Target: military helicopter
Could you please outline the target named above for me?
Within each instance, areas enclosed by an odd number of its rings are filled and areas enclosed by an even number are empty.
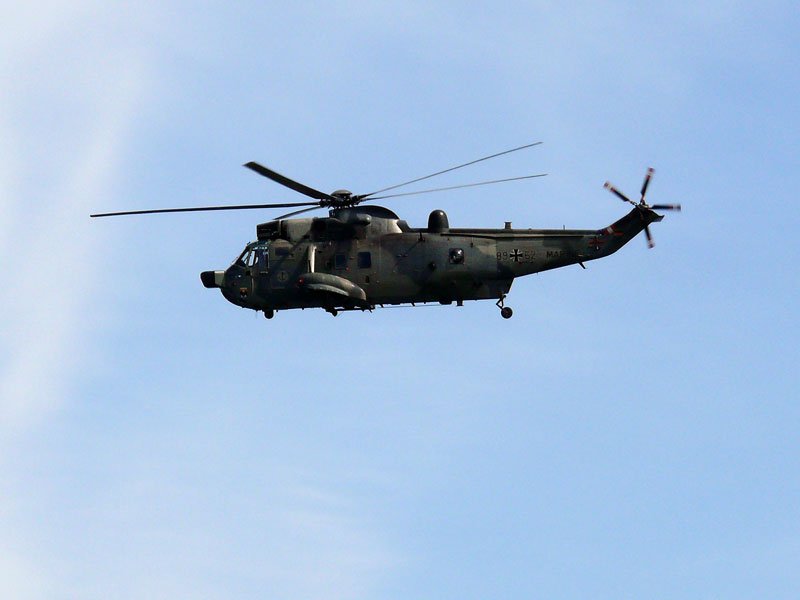
[[[655,210],[680,210],[680,205],[648,205],[645,198],[654,170],[647,171],[637,203],[606,181],[605,188],[634,208],[608,227],[590,230],[516,229],[508,221],[502,229],[451,228],[444,210],[431,211],[426,228],[413,228],[388,208],[362,202],[542,177],[538,174],[412,192],[385,194],[393,190],[506,154],[541,144],[536,142],[491,155],[421,177],[364,194],[355,194],[343,188],[328,194],[291,179],[254,161],[243,165],[254,172],[314,200],[302,202],[154,209],[92,214],[97,217],[183,212],[283,208],[293,211],[256,226],[257,240],[247,244],[228,269],[203,271],[199,277],[206,288],[219,288],[229,303],[262,312],[270,320],[279,310],[321,308],[335,317],[340,311],[371,311],[379,307],[437,303],[447,305],[472,300],[495,300],[502,317],[508,320],[514,313],[504,302],[515,278],[526,275],[586,262],[608,256],[644,230],[649,248],[655,246],[648,226],[663,219]],[[329,208],[328,218],[290,218],[320,208]]]

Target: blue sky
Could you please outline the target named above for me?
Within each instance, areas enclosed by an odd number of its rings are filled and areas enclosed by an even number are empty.
[[[800,501],[797,318],[797,105],[800,14],[792,2],[599,3],[298,3],[115,3],[51,1],[43,5],[6,7],[0,51],[0,250],[6,275],[0,297],[0,596],[17,598],[629,598],[795,598],[800,584]],[[90,221],[89,212],[170,206],[303,200],[239,166],[254,159],[320,189],[364,192],[539,139],[544,145],[440,178],[441,186],[545,171],[548,178],[401,200],[389,205],[417,227],[434,207],[446,209],[452,226],[600,227],[624,215],[625,206],[601,188],[606,178],[634,195],[648,166],[657,168],[648,198],[685,207],[654,226],[655,250],[638,238],[610,259],[517,280],[509,298],[515,317],[505,322],[491,303],[329,316],[321,311],[283,312],[268,322],[200,286],[199,271],[225,267],[270,215],[247,212]]]

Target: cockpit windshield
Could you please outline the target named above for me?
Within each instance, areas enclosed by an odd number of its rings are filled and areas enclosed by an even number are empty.
[[[238,266],[251,267],[255,266],[266,271],[268,264],[268,258],[269,242],[255,242],[248,245],[234,262]]]
[[[241,254],[233,263],[242,266],[251,266],[252,264],[253,253],[251,248],[247,247]]]

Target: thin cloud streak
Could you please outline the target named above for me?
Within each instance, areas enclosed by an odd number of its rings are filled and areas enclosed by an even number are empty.
[[[99,107],[90,122],[81,124],[86,131],[84,141],[70,140],[71,157],[53,157],[57,160],[72,159],[55,185],[50,183],[51,192],[42,198],[36,189],[26,189],[18,177],[7,168],[2,179],[4,203],[30,207],[32,214],[20,213],[4,226],[8,233],[3,243],[3,254],[14,259],[9,264],[26,264],[6,281],[0,303],[3,313],[9,317],[4,337],[4,363],[0,380],[0,416],[4,429],[24,426],[58,405],[78,362],[88,323],[92,323],[87,301],[96,290],[98,264],[90,259],[100,245],[99,233],[91,228],[87,215],[89,207],[108,195],[125,146],[126,135],[141,100],[144,77],[141,59],[122,53],[106,63],[107,72],[96,78],[97,88],[83,90],[84,101]],[[28,139],[37,132],[14,130],[7,115],[3,115],[3,139]],[[9,164],[41,164],[43,157],[18,157]],[[58,168],[43,170],[59,178]],[[19,65],[19,71],[27,69],[28,65]]]
[[[137,51],[97,46],[101,41],[75,46],[62,41],[80,36],[83,24],[49,18],[33,25],[36,43],[21,38],[16,61],[2,65],[2,72],[11,81],[25,81],[20,92],[0,97],[0,138],[7,155],[0,173],[0,249],[11,267],[22,264],[0,292],[0,307],[6,320],[0,354],[0,449],[23,439],[68,402],[89,363],[97,315],[91,311],[102,291],[104,233],[87,215],[111,197],[138,110],[152,93],[151,66]],[[365,595],[393,562],[379,535],[360,512],[331,501],[330,491],[315,488],[313,494],[290,494],[281,508],[270,511],[262,525],[275,533],[268,553],[259,552],[245,562],[245,580],[259,580],[283,597],[355,597]],[[19,476],[27,465],[9,463],[8,454],[0,462],[5,473],[0,483],[0,495],[6,499],[0,538],[0,595],[25,598],[51,597],[68,591],[73,574],[87,572],[75,590],[85,597],[103,597],[119,583],[87,567],[98,559],[90,554],[68,553],[58,535],[46,542],[46,528],[32,522],[35,513],[53,505],[48,500],[36,503],[41,507],[31,511],[25,497],[42,495],[42,483]],[[127,560],[113,553],[108,571],[131,573],[126,586],[131,597],[158,596],[166,590],[203,597],[204,591],[186,580],[185,573],[141,568],[146,562],[138,555]],[[109,514],[94,538],[111,542],[119,525],[137,531],[140,523],[128,523],[118,507],[125,495],[114,494],[99,506]],[[48,131],[24,100],[40,105],[47,96],[57,111],[68,96],[69,108],[59,131]],[[196,534],[169,523],[165,553],[175,551]],[[212,548],[226,543],[226,532],[213,529],[204,534]],[[41,147],[55,143],[66,152],[42,152]],[[153,501],[168,482],[154,481]],[[90,499],[99,490],[87,489],[80,492]],[[130,477],[122,465],[115,477]],[[204,582],[213,589],[219,584]]]
[[[0,451],[63,404],[78,376],[93,317],[89,310],[89,300],[97,290],[99,264],[91,258],[103,241],[87,220],[89,206],[110,193],[128,139],[130,128],[142,100],[147,76],[142,59],[133,51],[108,52],[99,42],[65,51],[59,39],[81,36],[84,26],[75,20],[89,7],[66,4],[17,12],[11,19],[20,21],[20,27],[7,26],[7,32],[22,31],[21,35],[4,35],[3,54],[8,58],[0,64],[0,73],[8,84],[0,94],[0,141],[3,157],[0,173],[0,247],[6,271],[0,302],[4,321],[0,358]],[[14,485],[15,473],[25,465],[10,465],[7,451],[0,462],[5,472],[0,487],[4,511],[0,533],[0,589],[4,597],[27,598],[51,597],[57,588],[42,553],[24,526],[25,502]],[[38,124],[42,105],[56,113],[63,98],[52,93],[54,81],[80,103],[84,117],[56,132]],[[49,156],[30,156],[30,150],[53,142],[57,137],[67,152]],[[63,64],[77,66],[65,75]],[[55,43],[61,52],[51,52]]]

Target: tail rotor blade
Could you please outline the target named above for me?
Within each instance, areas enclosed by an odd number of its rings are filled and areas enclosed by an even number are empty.
[[[654,173],[654,170],[651,166],[648,170],[644,179],[643,184],[641,190],[641,201],[643,201],[645,197],[648,188],[651,180]]]
[[[623,201],[631,204],[636,205],[636,204],[616,188],[608,181],[604,183],[604,187]]]
[[[644,229],[645,235],[647,239],[648,248],[652,249],[655,245],[652,235],[649,229],[649,226],[646,225]]]
[[[650,207],[651,209],[656,210],[670,210],[681,211],[681,205],[679,204],[670,205],[662,204],[658,204]]]

